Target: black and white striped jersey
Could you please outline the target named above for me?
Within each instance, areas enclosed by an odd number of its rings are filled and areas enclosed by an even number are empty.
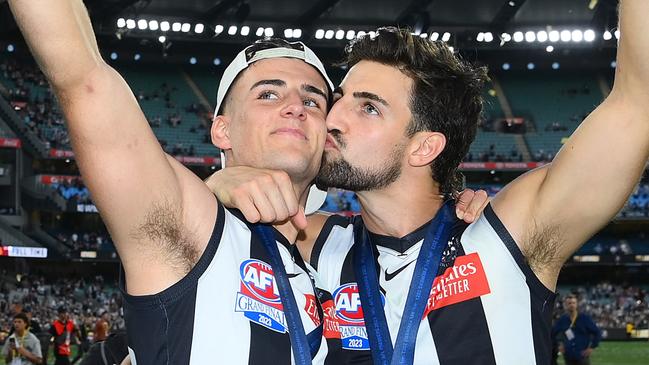
[[[283,309],[268,255],[256,235],[251,235],[251,227],[237,210],[225,210],[219,202],[217,220],[207,248],[195,266],[183,279],[158,294],[143,296],[127,295],[123,280],[121,286],[124,296],[124,309],[131,357],[133,365],[275,364],[291,364],[293,360],[289,335]],[[306,268],[295,263],[292,253],[298,253],[279,232],[275,231],[276,241],[298,306],[305,331],[309,333],[317,328],[321,320],[318,312],[316,294]],[[327,353],[328,342],[323,340],[318,351],[313,358],[313,364],[324,364]]]
[[[549,365],[551,347],[550,336],[551,316],[555,295],[541,283],[531,270],[518,247],[489,205],[481,217],[471,225],[458,221],[454,226],[427,304],[425,314],[418,332],[414,360],[415,364],[480,364]],[[354,225],[362,225],[362,219],[332,216],[327,221],[315,245],[309,264],[317,271],[318,286],[329,290],[332,296],[338,323],[345,364],[372,364],[371,353],[353,266]],[[376,257],[380,288],[383,295],[385,313],[393,344],[396,339],[416,261],[426,232],[427,224],[404,238],[396,238],[369,233]]]

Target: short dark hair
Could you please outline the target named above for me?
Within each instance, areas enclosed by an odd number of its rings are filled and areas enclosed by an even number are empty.
[[[433,179],[440,185],[440,192],[446,194],[461,190],[463,185],[463,178],[458,169],[460,163],[467,153],[475,137],[482,112],[483,99],[482,94],[483,85],[488,79],[486,67],[475,67],[454,54],[445,43],[432,41],[412,34],[410,30],[391,27],[378,28],[375,37],[366,35],[350,42],[346,48],[346,66],[350,68],[362,60],[371,61],[394,67],[412,79],[413,83],[410,98],[410,106],[412,118],[407,130],[407,135],[411,136],[420,131],[436,131],[445,135],[447,142],[444,150],[431,165]]]
[[[30,322],[27,316],[24,312],[21,312],[14,315],[13,319],[19,319],[23,321],[28,327],[30,323]]]

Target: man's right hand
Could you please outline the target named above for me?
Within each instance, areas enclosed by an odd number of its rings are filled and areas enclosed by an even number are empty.
[[[209,188],[226,207],[239,209],[248,221],[252,223],[260,222],[267,223],[282,222],[290,219],[298,229],[304,230],[308,224],[303,209],[299,204],[288,175],[284,171],[251,168],[242,166],[226,168],[215,173],[205,180]],[[475,221],[489,202],[489,199],[486,192],[482,190],[474,191],[466,188],[457,198],[456,213],[458,217],[468,223]]]
[[[306,228],[307,223],[303,207],[300,206],[288,174],[283,171],[276,170],[260,169],[242,166],[228,167],[215,173],[209,177],[205,181],[210,190],[215,194],[220,202],[226,207],[239,209],[248,221],[252,223],[260,222],[267,223],[282,222],[290,219],[296,227],[301,230]]]

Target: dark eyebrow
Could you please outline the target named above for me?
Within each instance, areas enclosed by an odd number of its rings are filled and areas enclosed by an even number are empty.
[[[320,96],[326,100],[328,100],[328,97],[326,93],[320,89],[312,85],[307,84],[303,84],[302,87],[303,90],[309,93],[312,93],[316,94]]]
[[[271,79],[267,80],[261,80],[252,85],[250,89],[251,90],[259,86],[264,85],[272,85],[280,87],[284,87],[286,86],[286,82],[282,80],[278,79]]]
[[[379,96],[373,93],[369,92],[363,92],[365,91],[361,92],[354,92],[353,95],[356,98],[363,98],[375,101],[380,103],[387,107],[389,107],[389,103],[385,100]]]

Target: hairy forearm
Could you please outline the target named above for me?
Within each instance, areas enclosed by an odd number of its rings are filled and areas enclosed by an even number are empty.
[[[620,18],[620,29],[621,35],[618,50],[615,83],[613,90],[615,95],[629,99],[639,105],[649,108],[649,91],[646,86],[649,82],[649,48],[649,24],[646,19],[649,14],[649,1],[643,0],[621,0],[619,12]]]
[[[58,89],[63,89],[80,84],[86,75],[103,62],[100,56],[88,14],[82,0],[8,0],[10,8],[39,66],[52,85]]]

